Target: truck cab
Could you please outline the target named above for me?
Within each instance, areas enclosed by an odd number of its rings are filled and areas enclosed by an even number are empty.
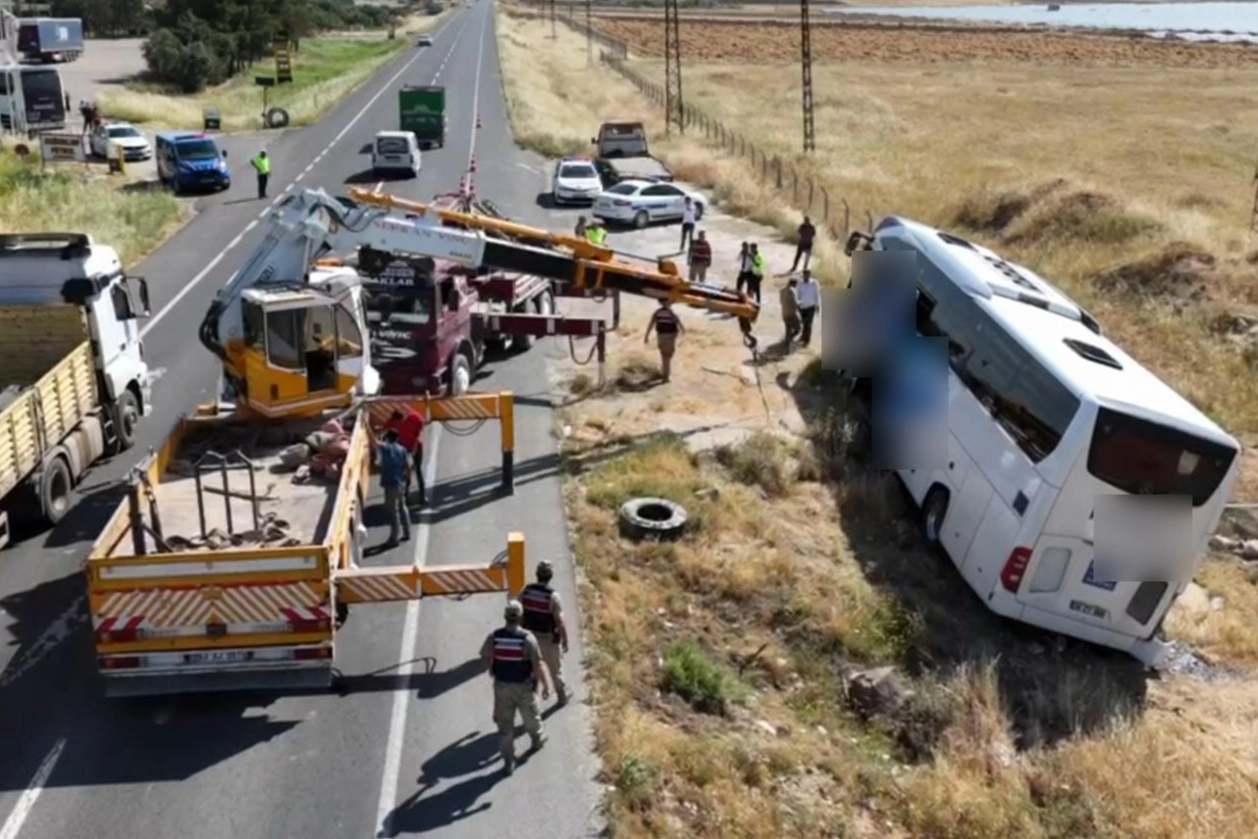
[[[379,131],[374,139],[371,154],[373,172],[386,173],[400,172],[412,177],[417,177],[421,169],[421,152],[414,134],[407,131]]]
[[[156,165],[160,182],[172,188],[177,194],[185,191],[202,190],[225,190],[231,186],[231,176],[226,162],[227,152],[220,149],[214,139],[202,132],[161,132],[156,135]]]

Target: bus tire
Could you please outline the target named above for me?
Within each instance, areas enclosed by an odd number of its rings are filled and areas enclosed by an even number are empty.
[[[933,547],[939,547],[941,543],[942,528],[946,517],[949,503],[949,493],[942,486],[935,486],[928,493],[922,508],[923,534],[928,544]]]
[[[40,477],[38,498],[42,517],[54,526],[61,521],[70,509],[73,480],[70,470],[65,458],[58,456],[51,459],[45,466]]]

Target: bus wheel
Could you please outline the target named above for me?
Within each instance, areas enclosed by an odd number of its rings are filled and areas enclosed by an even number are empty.
[[[923,506],[923,533],[928,543],[933,547],[939,546],[944,521],[946,516],[949,500],[948,494],[942,487],[936,487],[930,491]]]

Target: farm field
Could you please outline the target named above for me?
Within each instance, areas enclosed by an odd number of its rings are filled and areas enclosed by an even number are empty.
[[[582,571],[582,604],[598,741],[615,837],[860,837],[898,839],[1214,839],[1258,823],[1258,567],[1231,557],[1211,557],[1167,618],[1168,635],[1209,663],[1154,677],[1121,657],[996,619],[968,591],[948,561],[926,549],[896,481],[862,466],[854,425],[809,351],[773,357],[754,378],[727,323],[687,312],[672,385],[653,385],[654,359],[640,344],[649,306],[629,307],[608,349],[614,368],[601,388],[577,367],[557,374],[572,394],[562,430],[574,553]],[[753,28],[731,24],[683,54],[685,100],[830,191],[832,208],[847,200],[854,225],[893,212],[951,228],[1027,263],[1081,299],[1117,340],[1252,446],[1258,426],[1258,396],[1244,312],[1258,312],[1258,244],[1248,234],[1258,130],[1245,117],[1258,103],[1258,67],[1224,54],[1116,61],[1119,44],[1057,46],[1040,62],[1032,52],[951,53],[940,32],[931,43],[954,60],[907,56],[891,41],[856,61],[828,52],[814,65],[818,152],[801,157],[797,42],[751,64]],[[731,247],[740,237],[770,241],[774,290],[788,265],[777,264],[804,207],[760,178],[746,156],[723,152],[694,127],[666,138],[659,108],[611,68],[587,69],[583,36],[502,12],[498,36],[514,131],[520,142],[554,154],[587,152],[592,130],[604,119],[644,120],[656,152],[684,179],[717,199],[717,209],[754,218],[739,236],[717,230],[715,279],[730,283]],[[686,506],[696,523],[676,544],[636,544],[618,537],[615,512],[626,497],[666,497]],[[868,711],[854,686],[870,669],[905,690],[884,684],[891,709]],[[757,431],[734,443],[706,444],[732,412]],[[844,283],[847,265],[829,241],[816,266],[827,282]],[[664,74],[658,57],[637,53],[627,68],[658,82]],[[655,252],[674,241],[663,228],[656,240],[632,238],[633,252]],[[784,427],[793,411],[807,424],[802,434]],[[1252,468],[1240,497],[1258,497]]]

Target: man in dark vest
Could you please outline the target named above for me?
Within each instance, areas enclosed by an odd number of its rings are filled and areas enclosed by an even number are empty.
[[[549,678],[542,664],[537,641],[534,635],[521,627],[523,608],[519,601],[511,600],[504,611],[505,625],[489,634],[481,648],[481,657],[489,665],[494,684],[494,698],[493,719],[499,730],[501,752],[507,774],[514,772],[514,725],[517,709],[530,736],[533,751],[542,747],[544,740],[535,692],[540,679],[543,699],[550,698]]]
[[[537,582],[527,585],[521,593],[520,600],[524,610],[522,626],[536,636],[540,650],[541,657],[545,664],[556,692],[557,705],[561,706],[567,703],[568,693],[562,670],[562,654],[569,652],[568,637],[559,595],[549,586],[553,575],[553,565],[548,561],[541,561],[537,568]]]

